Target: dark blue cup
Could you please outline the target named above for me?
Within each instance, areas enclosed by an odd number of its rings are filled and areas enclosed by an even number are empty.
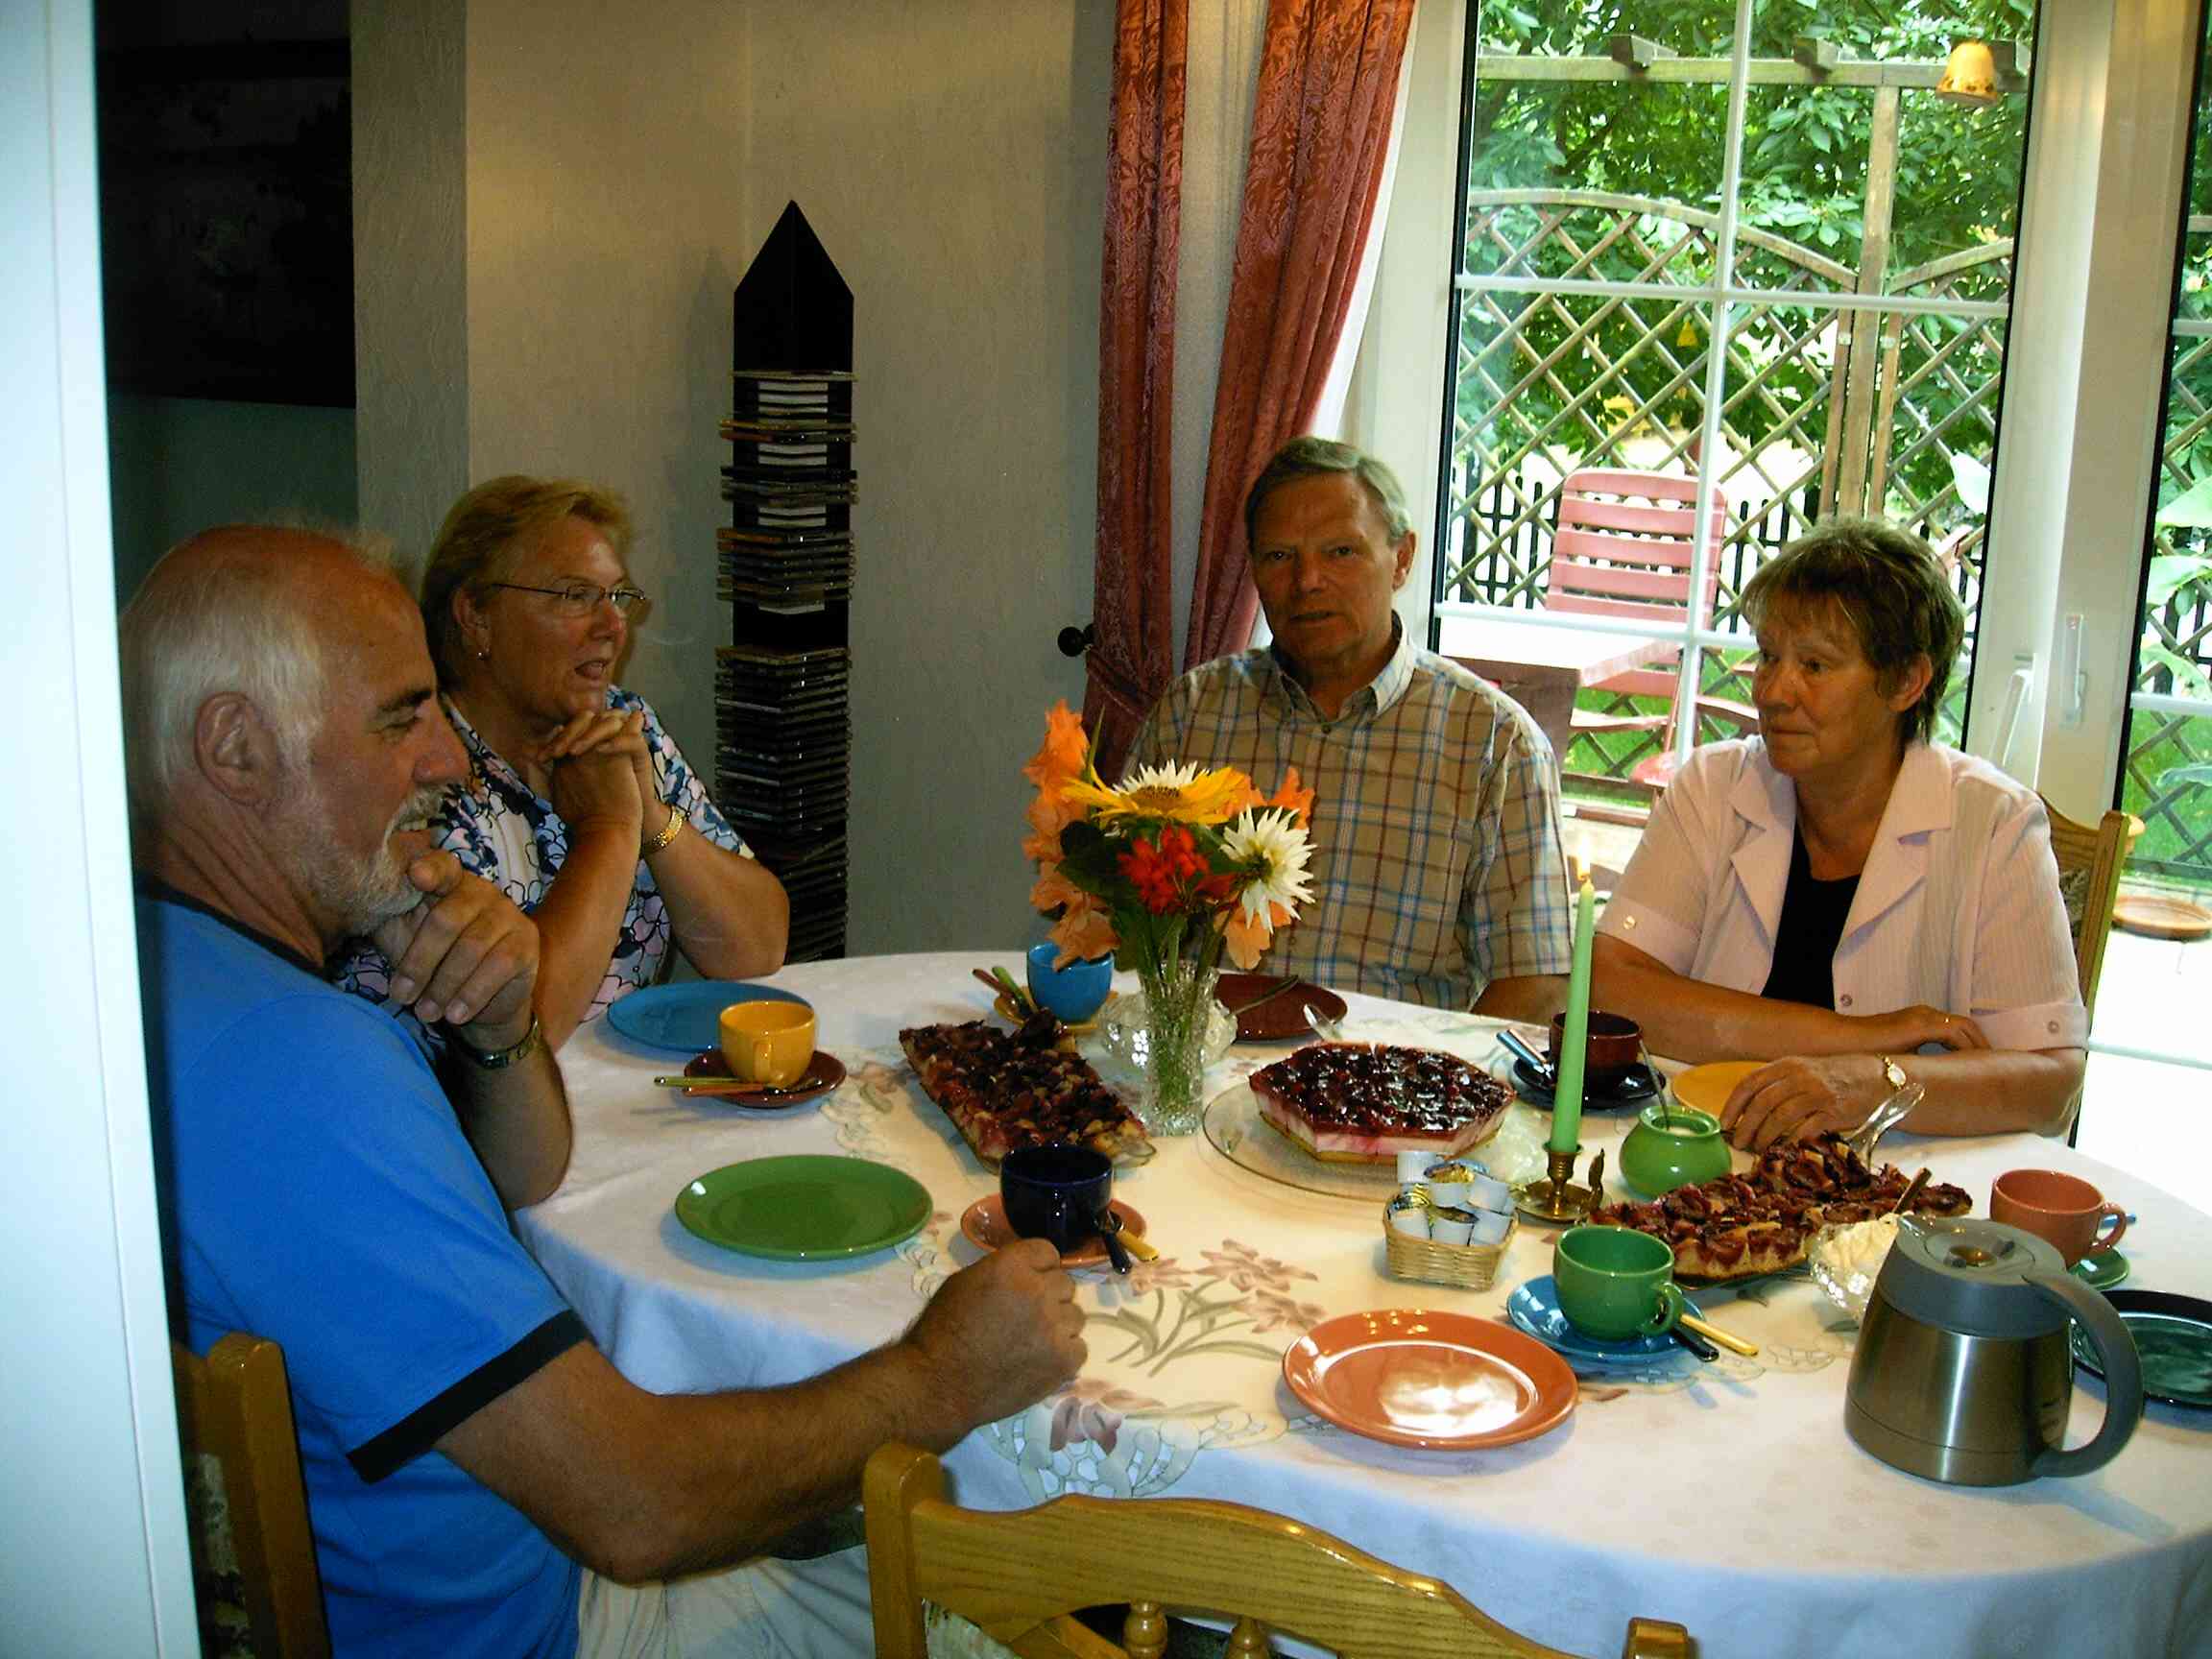
[[[1070,1025],[1090,1020],[1098,1010],[1109,995],[1114,969],[1111,957],[1072,963],[1064,970],[1053,967],[1060,947],[1050,941],[1031,947],[1027,953],[1027,984],[1031,996],[1039,1005]]]
[[[1089,1147],[1062,1143],[1022,1146],[1007,1152],[1000,1165],[1000,1193],[1007,1223],[1020,1237],[1046,1238],[1065,1256],[1094,1237],[1111,1200],[1112,1162],[1106,1155]]]

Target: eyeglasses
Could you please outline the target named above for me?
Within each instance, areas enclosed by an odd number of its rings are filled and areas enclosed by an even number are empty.
[[[556,589],[505,582],[487,583],[488,587],[547,594],[556,600],[556,611],[565,616],[581,617],[593,613],[602,602],[612,603],[618,614],[627,617],[647,597],[639,589],[629,586],[611,589],[580,582],[571,582]]]

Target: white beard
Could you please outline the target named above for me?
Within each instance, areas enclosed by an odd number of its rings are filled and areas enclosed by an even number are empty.
[[[385,921],[414,909],[424,897],[408,879],[408,861],[393,844],[393,836],[404,826],[421,824],[438,809],[445,791],[432,787],[419,788],[392,818],[373,854],[363,855],[344,846],[335,832],[325,795],[310,770],[299,771],[300,791],[278,819],[281,844],[294,862],[296,877],[318,907],[338,922],[347,936],[367,936]]]

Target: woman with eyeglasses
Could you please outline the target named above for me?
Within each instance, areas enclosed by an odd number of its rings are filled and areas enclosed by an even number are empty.
[[[627,573],[631,522],[620,496],[581,482],[505,475],[473,488],[449,510],[428,558],[420,598],[446,712],[471,757],[471,774],[439,814],[440,844],[533,915],[542,938],[537,1008],[546,1040],[556,1046],[621,997],[662,976],[671,942],[708,977],[745,978],[773,972],[784,958],[789,907],[779,880],[751,855],[643,699],[614,684],[632,614],[644,599]],[[366,947],[346,964],[341,982],[374,1000],[387,997],[388,965]]]

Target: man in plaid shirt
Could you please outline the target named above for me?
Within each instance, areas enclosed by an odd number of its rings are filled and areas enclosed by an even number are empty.
[[[1307,436],[1279,450],[1252,486],[1244,509],[1252,572],[1274,643],[1203,664],[1178,679],[1149,714],[1133,750],[1137,762],[1237,766],[1271,791],[1293,766],[1315,796],[1310,824],[1315,898],[1288,929],[1278,930],[1262,968],[1341,989],[1515,1019],[1547,1020],[1561,1005],[1572,946],[1555,769],[1549,742],[1527,713],[1491,685],[1407,638],[1391,601],[1410,570],[1416,544],[1400,483],[1383,464],[1347,445]]]

